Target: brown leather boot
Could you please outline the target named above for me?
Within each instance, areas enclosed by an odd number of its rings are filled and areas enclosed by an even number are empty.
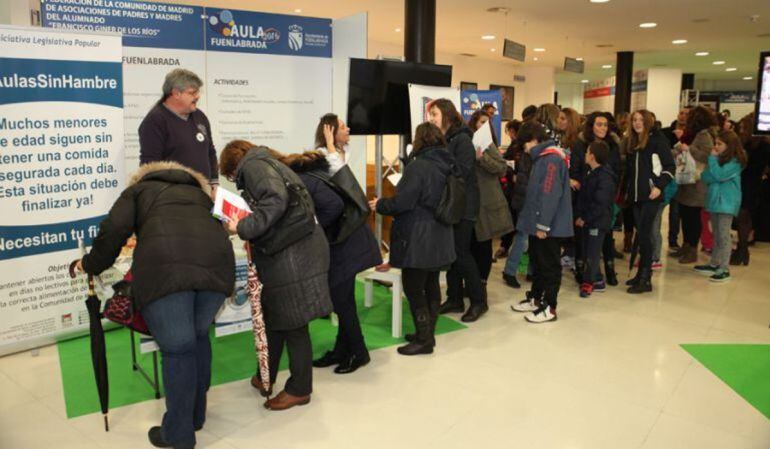
[[[285,410],[297,406],[309,404],[311,396],[310,395],[302,396],[294,396],[282,390],[277,396],[265,402],[264,407],[270,410],[278,411],[281,410]]]
[[[682,246],[671,251],[670,250],[669,256],[676,258],[681,258],[689,246],[687,243],[683,243]]]
[[[272,394],[273,390],[273,384],[271,384],[269,390],[265,390],[262,383],[260,378],[255,374],[251,379],[251,385],[259,391],[261,396],[268,398]]]
[[[689,264],[697,262],[698,258],[698,252],[696,247],[688,246],[683,248],[679,262],[681,264]]]

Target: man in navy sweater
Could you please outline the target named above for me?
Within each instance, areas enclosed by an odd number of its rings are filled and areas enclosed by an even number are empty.
[[[218,186],[217,154],[213,143],[209,121],[205,114],[197,108],[202,81],[195,73],[184,69],[176,69],[167,74],[163,86],[163,96],[149,112],[140,125],[138,130],[140,145],[140,165],[158,161],[174,161],[203,174],[213,187]],[[214,196],[215,188],[211,189]]]

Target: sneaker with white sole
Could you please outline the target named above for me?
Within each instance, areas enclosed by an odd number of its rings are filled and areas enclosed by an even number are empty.
[[[697,272],[702,274],[711,276],[712,275],[716,274],[719,268],[719,267],[708,265],[696,265],[693,269]]]
[[[532,312],[538,309],[537,302],[534,298],[530,297],[529,292],[527,294],[527,298],[514,305],[511,305],[511,308],[513,311],[523,313]]]
[[[536,324],[554,321],[558,320],[555,310],[550,307],[544,306],[524,316],[525,320],[531,323],[536,323]]]
[[[605,281],[601,280],[603,281],[598,281],[593,283],[592,287],[592,291],[595,292],[605,292],[606,290],[606,285]]]
[[[659,270],[663,268],[663,265],[661,261],[659,260],[655,261],[653,261],[651,267],[654,270]]]
[[[726,270],[721,272],[713,274],[709,279],[712,282],[725,282],[729,280],[730,279],[730,275],[729,271],[726,271]]]

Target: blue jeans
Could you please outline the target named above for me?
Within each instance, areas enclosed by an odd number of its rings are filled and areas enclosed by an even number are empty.
[[[514,236],[512,248],[505,263],[504,273],[511,276],[515,276],[517,273],[521,257],[527,249],[529,237],[517,231]],[[527,272],[530,272],[529,267]]]
[[[194,428],[202,426],[205,420],[206,404],[206,395],[211,379],[211,347],[208,335],[209,328],[225,298],[225,293],[206,291],[185,291],[168,295],[152,302],[140,310],[147,324],[160,349],[162,356],[162,373],[166,399],[166,412],[162,420],[163,437],[167,442],[176,446],[194,446],[196,441]]]

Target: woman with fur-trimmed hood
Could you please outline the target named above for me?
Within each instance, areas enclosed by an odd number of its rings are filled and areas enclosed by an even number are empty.
[[[313,366],[321,368],[336,365],[334,372],[338,374],[352,373],[369,362],[370,358],[365,342],[357,312],[355,297],[355,280],[358,273],[382,263],[382,259],[376,238],[365,221],[360,223],[353,231],[343,233],[346,227],[345,222],[346,203],[350,201],[342,186],[335,183],[336,177],[329,176],[330,163],[324,153],[319,151],[310,151],[300,154],[280,155],[279,159],[296,173],[304,183],[313,200],[318,221],[323,228],[330,243],[330,260],[328,280],[331,299],[339,322],[334,348],[314,361]]]
[[[207,395],[211,376],[211,351],[208,330],[225,298],[232,294],[235,280],[234,256],[231,242],[218,220],[211,216],[212,203],[208,181],[201,174],[174,162],[154,162],[142,166],[118,199],[101,225],[90,252],[78,264],[78,268],[96,276],[113,265],[127,239],[135,233],[137,237],[132,266],[132,288],[135,306],[140,310],[160,349],[163,359],[163,381],[166,392],[166,412],[161,426],[151,427],[149,434],[150,442],[157,447],[195,447],[195,431],[204,425]]]

